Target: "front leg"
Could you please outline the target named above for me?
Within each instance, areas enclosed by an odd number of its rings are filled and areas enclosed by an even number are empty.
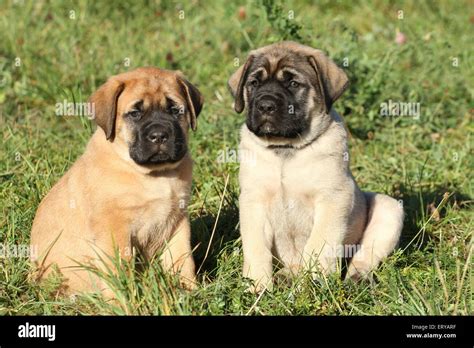
[[[196,287],[195,269],[194,258],[193,260],[191,245],[191,234],[189,221],[187,217],[185,217],[179,222],[171,239],[167,243],[160,259],[165,270],[179,275],[180,281],[185,288],[192,289]]]
[[[241,194],[240,199],[240,225],[244,256],[243,271],[243,276],[254,280],[254,285],[250,290],[253,292],[259,292],[265,289],[271,290],[272,286],[272,271],[271,232],[269,231],[270,225],[266,222],[264,206],[256,199]]]
[[[315,204],[314,220],[312,230],[309,238],[304,248],[303,255],[303,261],[304,265],[307,269],[311,269],[316,266],[325,274],[331,273],[337,271],[337,262],[341,252],[341,248],[348,228],[347,210],[341,202],[348,201],[342,198],[332,198]]]

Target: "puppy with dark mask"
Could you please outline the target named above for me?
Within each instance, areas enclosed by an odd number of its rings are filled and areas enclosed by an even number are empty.
[[[404,220],[403,209],[396,200],[386,195],[360,191],[349,169],[347,135],[342,119],[331,107],[348,86],[348,79],[345,73],[321,51],[292,42],[281,42],[252,51],[247,60],[231,77],[228,84],[235,99],[234,108],[240,114],[247,107],[247,119],[241,130],[240,152],[252,154],[253,162],[242,161],[240,167],[240,222],[244,256],[243,274],[254,281],[254,291],[272,287],[273,266],[276,261],[282,268],[282,273],[292,275],[303,269],[311,270],[318,269],[324,273],[335,272],[340,258],[348,256],[351,260],[346,276],[355,279],[369,276],[382,260],[394,250],[399,240]],[[352,250],[354,255],[347,255],[346,250]]]
[[[179,275],[185,286],[192,287],[195,279],[187,205],[190,193],[192,176],[192,162],[188,149],[188,128],[196,130],[196,121],[204,102],[199,91],[178,72],[149,67],[138,69],[112,77],[90,97],[98,127],[88,144],[84,153],[43,199],[36,214],[31,235],[31,245],[37,252],[36,261],[41,278],[47,276],[56,264],[64,277],[68,293],[99,291],[111,297],[107,284],[79,264],[94,265],[104,269],[110,266],[110,257],[119,254],[122,258],[131,259],[133,247],[148,259],[159,254],[164,268]]]

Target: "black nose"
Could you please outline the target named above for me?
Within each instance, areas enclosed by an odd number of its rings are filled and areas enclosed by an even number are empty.
[[[275,112],[277,107],[276,103],[272,100],[268,99],[262,99],[258,101],[257,105],[257,109],[262,113],[271,113]]]
[[[162,130],[153,130],[146,136],[147,140],[153,143],[158,143],[162,144],[166,143],[169,137],[168,133],[166,131]]]

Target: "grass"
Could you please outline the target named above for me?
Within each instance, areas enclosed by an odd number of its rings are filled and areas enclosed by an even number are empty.
[[[297,1],[277,4],[264,0],[235,3],[194,1],[179,3],[164,1],[115,2],[111,8],[105,2],[33,1],[7,1],[0,3],[0,117],[2,144],[0,155],[0,241],[3,248],[28,244],[32,220],[40,200],[83,151],[93,128],[88,120],[75,117],[57,117],[54,113],[55,104],[64,101],[84,101],[110,75],[147,65],[180,70],[203,91],[206,102],[191,142],[191,151],[195,161],[193,193],[190,207],[196,263],[200,268],[198,289],[185,293],[154,261],[144,273],[137,272],[134,265],[121,264],[119,275],[105,275],[114,285],[118,300],[110,304],[97,296],[79,296],[72,299],[57,296],[58,280],[54,279],[41,287],[28,279],[28,259],[17,257],[0,258],[0,313],[9,315],[34,314],[171,314],[215,315],[226,314],[257,315],[473,315],[472,233],[473,161],[472,151],[473,111],[473,17],[469,18],[468,1],[413,2],[353,1]],[[247,281],[241,277],[242,254],[238,218],[238,163],[223,163],[217,160],[220,151],[237,148],[239,127],[244,117],[233,112],[226,82],[238,60],[242,64],[249,50],[283,39],[294,39],[326,51],[340,66],[345,62],[352,86],[334,106],[344,117],[352,136],[350,141],[352,170],[361,188],[390,194],[403,201],[407,215],[400,248],[377,271],[375,283],[344,283],[336,275],[315,281],[303,274],[292,285],[277,284],[274,291],[258,296],[245,292]],[[389,100],[421,103],[421,117],[380,117],[380,104]],[[402,46],[393,42],[397,30],[405,34],[407,41]],[[398,10],[403,10],[403,19],[398,19]]]

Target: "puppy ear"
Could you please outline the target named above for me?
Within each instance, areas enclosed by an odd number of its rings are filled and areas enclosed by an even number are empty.
[[[96,124],[104,130],[107,140],[113,141],[114,136],[117,107],[118,98],[124,89],[125,85],[121,82],[111,77],[107,82],[100,87],[97,91],[93,93],[89,100],[95,111],[94,117]]]
[[[202,95],[198,89],[192,84],[188,81],[181,78],[177,78],[178,82],[182,90],[182,94],[185,96],[187,105],[189,109],[190,120],[188,118],[188,122],[194,132],[197,127],[197,118],[201,112],[204,100]]]
[[[231,93],[235,100],[234,103],[234,108],[237,113],[241,113],[245,107],[244,92],[244,88],[249,72],[249,68],[254,60],[254,56],[250,55],[247,60],[245,64],[238,69],[230,78],[228,81],[228,86]]]
[[[329,111],[332,105],[342,94],[347,88],[349,84],[348,78],[345,72],[340,68],[329,58],[321,51],[314,49],[311,55],[308,57],[308,61],[315,71],[317,78],[317,86],[314,86],[319,89],[326,104],[327,110]]]

